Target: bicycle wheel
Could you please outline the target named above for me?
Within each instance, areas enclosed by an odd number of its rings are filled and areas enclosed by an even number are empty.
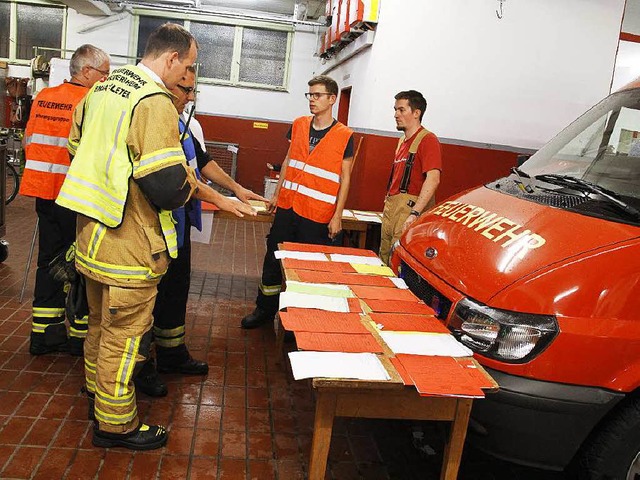
[[[5,204],[7,205],[13,201],[17,195],[19,190],[20,178],[14,166],[6,162],[6,197]]]

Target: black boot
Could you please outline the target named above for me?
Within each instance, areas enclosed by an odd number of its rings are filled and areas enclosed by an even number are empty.
[[[244,329],[251,329],[256,328],[274,320],[275,314],[270,314],[266,312],[258,307],[256,307],[254,311],[243,318],[241,322],[241,327]]]
[[[151,450],[160,448],[166,444],[168,437],[168,433],[164,427],[160,426],[151,426],[141,423],[134,431],[124,434],[118,434],[101,431],[94,426],[92,442],[94,446],[106,448],[117,447],[122,447],[134,450]]]
[[[156,346],[157,368],[160,373],[172,373],[186,375],[207,375],[209,368],[206,362],[196,360],[192,358],[184,344],[176,347],[169,348]]]
[[[142,392],[151,397],[163,397],[167,395],[168,389],[159,376],[154,363],[153,359],[150,359],[145,362],[140,370],[134,374],[134,383],[137,390]]]
[[[64,324],[58,324],[54,325],[50,325],[46,327],[44,333],[31,332],[29,352],[33,355],[40,355],[57,352],[66,352],[68,347],[67,342],[67,332]]]

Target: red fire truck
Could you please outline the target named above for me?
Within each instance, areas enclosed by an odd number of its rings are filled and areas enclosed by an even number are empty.
[[[421,216],[394,247],[391,265],[419,297],[429,304],[457,338],[474,351],[474,355],[500,385],[500,391],[474,404],[468,438],[474,445],[492,455],[518,463],[558,470],[575,467],[579,478],[640,479],[640,81],[636,81],[597,104],[506,177],[448,199]]]

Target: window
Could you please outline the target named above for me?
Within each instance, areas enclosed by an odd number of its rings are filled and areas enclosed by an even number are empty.
[[[234,25],[221,23],[214,19],[210,21],[203,21],[202,15],[194,16],[185,15],[183,20],[160,16],[144,15],[145,11],[140,11],[138,17],[137,38],[135,43],[139,57],[143,53],[148,36],[158,26],[168,21],[179,23],[192,33],[199,45],[198,60],[200,64],[199,82],[283,90],[287,88],[288,80],[288,66],[292,32],[292,27],[272,25],[264,26],[249,22]]]
[[[66,11],[64,7],[50,5],[42,3],[0,3],[0,30],[9,34],[0,36],[0,57],[18,63],[27,63],[34,55],[34,46],[58,49],[64,48],[63,35],[65,24]],[[59,56],[59,52],[51,51],[41,51],[40,54],[49,59],[55,56]]]

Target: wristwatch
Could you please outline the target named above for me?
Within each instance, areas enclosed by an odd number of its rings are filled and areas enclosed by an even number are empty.
[[[411,210],[410,213],[410,215],[414,215],[414,216],[418,217],[420,216],[420,212],[419,212],[415,210]]]

